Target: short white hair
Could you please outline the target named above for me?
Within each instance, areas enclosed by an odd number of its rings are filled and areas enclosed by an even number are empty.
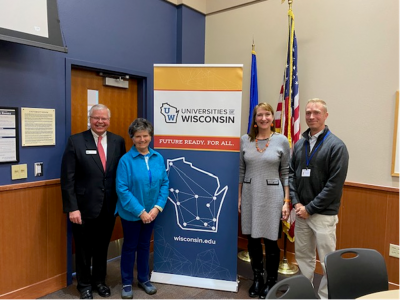
[[[102,104],[96,104],[92,106],[89,112],[89,117],[92,116],[93,112],[97,110],[102,110],[106,109],[108,113],[108,115],[109,119],[111,117],[111,113],[108,107]]]

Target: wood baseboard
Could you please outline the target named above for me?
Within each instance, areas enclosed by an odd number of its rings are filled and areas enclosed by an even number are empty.
[[[66,287],[67,277],[67,273],[63,273],[58,275],[40,282],[22,288],[11,292],[0,295],[0,299],[35,299],[54,292]]]

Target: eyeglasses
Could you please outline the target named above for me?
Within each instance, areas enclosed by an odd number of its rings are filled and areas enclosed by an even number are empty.
[[[104,122],[109,120],[109,118],[91,117],[93,116],[91,116],[90,118],[94,119],[96,121],[100,121]]]

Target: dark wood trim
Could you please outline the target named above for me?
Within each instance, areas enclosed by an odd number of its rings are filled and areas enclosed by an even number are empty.
[[[33,182],[22,183],[16,184],[6,185],[0,186],[0,192],[6,191],[10,191],[14,190],[30,188],[44,186],[48,186],[53,185],[60,184],[60,179],[52,179],[50,180],[39,181]]]
[[[391,192],[399,193],[399,188],[382,186],[366,184],[353,182],[345,182],[344,186],[355,187],[357,187],[365,189],[377,190]]]
[[[15,190],[19,189],[35,187],[52,185],[60,183],[60,179],[53,179],[49,180],[39,181],[33,182],[23,183],[7,185],[0,186],[0,192],[3,191]],[[357,187],[366,189],[377,190],[399,193],[399,188],[382,186],[366,184],[354,182],[345,182],[345,186],[353,187]]]

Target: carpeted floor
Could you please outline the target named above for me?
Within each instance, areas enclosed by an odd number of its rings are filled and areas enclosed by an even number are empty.
[[[252,283],[252,276],[253,276],[250,263],[238,259],[238,273],[239,287],[238,292],[230,292],[196,288],[172,285],[157,283],[154,284],[158,290],[156,294],[151,296],[147,295],[143,290],[138,288],[136,284],[133,287],[134,295],[134,299],[250,299],[248,295],[248,290]],[[122,289],[119,263],[121,259],[117,258],[108,262],[108,274],[106,282],[111,287],[111,296],[107,299],[121,299],[121,287]],[[80,295],[76,288],[76,281],[74,277],[73,284],[65,288],[45,296],[39,299],[77,299]],[[314,281],[314,285],[318,288],[321,276],[316,274]],[[95,291],[93,295],[95,299],[103,299]],[[279,274],[278,280],[285,279],[284,275]],[[152,265],[152,254],[150,260],[150,265]]]

